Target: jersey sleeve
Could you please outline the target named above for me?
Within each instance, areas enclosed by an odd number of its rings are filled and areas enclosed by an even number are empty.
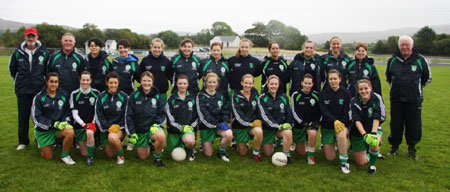
[[[207,98],[201,93],[199,93],[196,98],[197,111],[199,118],[199,119],[203,124],[209,128],[216,128],[217,124],[216,126],[217,122],[215,120],[208,111],[206,104],[207,101],[206,100]]]
[[[109,127],[112,125],[108,120],[105,115],[104,112],[101,100],[103,98],[99,97],[97,98],[95,105],[95,113],[94,117],[96,124],[102,133],[108,131]]]
[[[41,99],[42,95],[40,94],[39,94],[34,97],[32,105],[32,118],[35,125],[41,129],[46,130],[50,130],[52,127],[53,121],[45,116],[43,111]]]
[[[322,92],[319,93],[319,102],[320,110],[323,116],[325,122],[332,123],[336,120],[336,118],[330,111],[327,106],[326,106],[324,101],[326,100],[326,95],[323,90]]]
[[[166,102],[162,96],[160,95],[158,102],[158,109],[156,117],[156,123],[158,123],[160,127],[164,127],[165,123],[166,125],[165,110]]]
[[[258,106],[260,111],[260,115],[263,121],[270,127],[274,129],[278,129],[279,125],[274,119],[267,109],[266,103],[263,101],[264,99],[265,94],[263,94],[259,97],[258,102]]]
[[[248,122],[243,111],[241,109],[239,105],[239,100],[238,96],[234,93],[232,96],[232,103],[231,101],[233,115],[239,124],[244,125],[242,126],[249,127],[251,124],[251,122]]]
[[[230,122],[230,114],[228,102],[225,96],[222,96],[222,101],[223,105],[221,107],[221,116],[222,116],[221,118],[223,123],[229,124]]]
[[[125,124],[125,130],[128,136],[135,133],[135,127],[134,120],[133,118],[135,114],[134,115],[135,104],[134,97],[131,96],[133,95],[130,95],[127,101],[125,112],[125,120],[124,118]]]
[[[295,103],[297,102],[296,98],[298,94],[298,92],[294,92],[291,96],[292,101],[291,102],[291,113],[295,122],[298,122],[296,123],[300,124],[304,121],[301,118],[300,112],[301,111],[297,112]]]
[[[19,53],[16,51],[14,51],[10,58],[9,63],[9,72],[14,81],[15,81],[15,79],[17,72],[17,68],[18,62],[15,55]]]
[[[176,128],[180,130],[181,129],[181,125],[178,123],[176,121],[172,113],[173,113],[173,106],[170,101],[171,98],[169,98],[169,99],[165,106],[165,110],[168,121],[168,124],[171,126]]]

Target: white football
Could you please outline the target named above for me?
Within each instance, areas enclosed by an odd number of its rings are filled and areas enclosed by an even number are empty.
[[[178,147],[174,149],[171,153],[172,158],[176,161],[182,161],[186,159],[186,153],[184,149],[180,147]]]
[[[278,152],[274,153],[272,157],[272,161],[273,165],[278,166],[285,166],[287,163],[287,156],[282,152]]]

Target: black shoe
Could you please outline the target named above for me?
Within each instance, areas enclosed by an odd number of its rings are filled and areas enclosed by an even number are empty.
[[[412,148],[409,148],[408,151],[409,151],[408,154],[409,157],[414,160],[418,160],[418,156],[416,156],[416,149]]]
[[[237,150],[237,145],[236,144],[232,144],[230,148],[233,150]]]
[[[157,158],[159,159],[154,159],[153,161],[156,166],[159,167],[164,167],[165,166],[162,160],[163,159]]]
[[[195,154],[193,153],[189,154],[188,157],[189,161],[194,161],[195,159]]]
[[[53,146],[53,150],[56,150],[62,148],[62,145],[60,144],[54,144]]]
[[[94,164],[94,158],[92,157],[88,157],[87,160],[87,165],[89,166]]]
[[[228,155],[225,153],[219,153],[218,151],[217,156],[223,160],[223,161],[228,162],[230,161]]]
[[[293,159],[292,161],[291,157],[287,157],[287,164],[289,164],[293,163]]]
[[[392,146],[391,152],[390,150],[388,153],[388,155],[394,156],[399,154],[399,150],[398,146]]]
[[[368,170],[368,174],[376,174],[376,167],[374,166],[370,166]]]

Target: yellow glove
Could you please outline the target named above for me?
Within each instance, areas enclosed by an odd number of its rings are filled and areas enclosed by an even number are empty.
[[[334,126],[336,133],[340,133],[340,132],[344,131],[345,127],[345,124],[339,121],[340,120],[335,120],[334,125]]]
[[[253,127],[261,127],[262,125],[261,120],[256,119],[256,120],[253,121],[250,126]]]
[[[182,128],[182,133],[191,133],[195,130],[194,129],[192,126],[188,125],[183,125]]]
[[[121,127],[117,124],[112,124],[114,125],[111,125],[108,131],[110,132],[108,133],[115,133],[119,132],[120,128]]]
[[[160,127],[159,126],[158,124],[153,124],[150,129],[150,131],[152,135],[156,133]]]
[[[68,123],[65,124],[65,129],[73,129],[73,126]]]
[[[279,130],[288,130],[292,129],[292,126],[288,123],[283,123],[285,124],[280,124],[279,126]]]

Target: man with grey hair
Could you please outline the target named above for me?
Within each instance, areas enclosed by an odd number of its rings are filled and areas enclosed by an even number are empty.
[[[397,155],[399,152],[399,145],[401,144],[404,130],[406,140],[408,147],[408,156],[414,160],[418,160],[415,145],[421,140],[422,132],[422,125],[421,116],[423,97],[423,87],[424,87],[431,82],[431,72],[427,61],[424,56],[420,55],[413,49],[414,43],[413,39],[409,36],[404,35],[399,38],[398,45],[399,48],[388,61],[386,72],[386,78],[390,86],[391,119],[390,126],[391,134],[388,139],[392,147],[391,151],[387,154],[392,155]]]
[[[52,54],[50,58],[47,66],[48,72],[57,72],[60,76],[60,87],[69,95],[73,91],[80,87],[80,82],[79,78],[82,71],[87,69],[87,63],[84,56],[79,53],[75,51],[74,47],[76,42],[73,33],[65,33],[62,37],[61,41],[62,49]]]

